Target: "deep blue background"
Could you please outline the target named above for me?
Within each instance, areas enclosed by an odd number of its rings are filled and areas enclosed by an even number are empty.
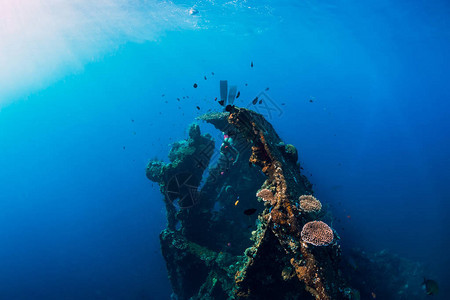
[[[165,159],[171,142],[185,137],[188,124],[197,116],[211,108],[220,109],[213,100],[218,94],[218,81],[223,78],[240,87],[241,95],[236,104],[245,106],[260,92],[269,87],[268,95],[283,111],[269,119],[285,141],[298,147],[301,161],[320,201],[330,204],[340,223],[334,224],[345,248],[356,246],[375,251],[386,249],[424,263],[428,271],[441,285],[440,300],[448,293],[450,232],[448,219],[450,188],[450,141],[449,100],[450,6],[444,1],[407,1],[398,3],[342,1],[336,4],[294,4],[290,1],[252,3],[248,5],[271,7],[269,15],[250,14],[240,10],[229,16],[217,5],[217,11],[199,12],[211,20],[211,27],[197,30],[167,32],[155,42],[125,44],[113,53],[85,66],[83,71],[62,78],[50,86],[12,102],[0,111],[0,296],[5,299],[167,299],[171,292],[159,247],[158,234],[165,224],[165,214],[158,188],[145,178],[145,163],[156,156]]]

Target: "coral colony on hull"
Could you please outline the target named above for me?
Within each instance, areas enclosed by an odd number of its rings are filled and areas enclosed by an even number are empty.
[[[311,183],[301,174],[296,147],[282,141],[270,123],[261,115],[251,110],[228,105],[225,112],[205,114],[197,119],[211,124],[223,133],[224,137],[218,157],[214,157],[214,139],[208,134],[201,134],[199,125],[191,124],[188,139],[174,143],[169,154],[170,163],[151,161],[146,170],[147,178],[159,184],[167,210],[167,227],[160,235],[162,253],[165,259],[175,299],[360,299],[360,291],[352,287],[352,275],[356,274],[356,268],[340,266],[341,254],[337,233],[322,220],[325,215],[321,202],[314,197]],[[364,289],[366,282],[358,275],[354,282],[359,289]],[[366,257],[358,252],[359,262]],[[361,292],[373,293],[370,289]]]

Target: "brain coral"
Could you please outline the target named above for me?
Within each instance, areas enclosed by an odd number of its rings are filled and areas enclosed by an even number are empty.
[[[272,205],[276,204],[276,200],[272,192],[268,189],[261,189],[256,195],[256,196],[261,198],[265,201],[267,201]]]
[[[324,246],[328,245],[333,241],[334,237],[333,230],[325,223],[321,221],[313,221],[305,224],[301,232],[301,237],[304,242],[317,246]]]
[[[321,202],[311,195],[303,195],[299,197],[300,204],[300,208],[304,211],[309,213],[310,212],[318,212],[320,211],[322,207]]]

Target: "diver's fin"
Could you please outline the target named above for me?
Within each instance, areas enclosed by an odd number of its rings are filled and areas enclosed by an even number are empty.
[[[226,106],[227,99],[228,85],[227,80],[220,80],[220,94],[221,104],[224,106]]]
[[[233,105],[237,91],[237,86],[230,86],[230,87],[228,95],[228,104]]]

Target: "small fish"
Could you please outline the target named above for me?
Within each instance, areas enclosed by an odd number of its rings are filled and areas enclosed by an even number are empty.
[[[132,119],[131,122],[134,122],[134,119]]]
[[[234,205],[237,206],[239,202],[239,200],[237,200]]]
[[[212,72],[210,73],[214,76],[215,75],[214,72]]]
[[[166,95],[164,94],[160,95],[163,97]]]
[[[439,289],[438,283],[434,280],[424,278],[424,280],[422,284],[422,287],[425,291],[427,295],[435,295],[438,293]]]
[[[200,110],[200,107],[198,106],[195,107],[199,110]]]
[[[224,104],[224,100],[222,100],[218,101],[219,104],[223,106]]]
[[[269,87],[266,87],[265,91],[269,91]]]
[[[207,78],[208,77],[204,76],[204,80],[207,80]]]
[[[215,97],[214,101],[217,101],[217,97]]]
[[[373,299],[376,299],[376,294],[373,292],[371,292],[371,295]]]
[[[280,104],[284,106],[285,104],[286,103],[282,103]]]
[[[252,208],[246,210],[245,209],[244,214],[249,216],[254,214],[257,210],[258,209]]]
[[[259,104],[262,104],[262,100],[259,100]]]
[[[238,91],[236,97],[235,96],[236,99],[239,98],[240,94],[240,91]]]
[[[253,61],[251,61],[251,68],[253,68]]]
[[[313,99],[310,99],[309,102],[312,103],[313,103]]]
[[[123,150],[127,149],[125,148],[127,147],[123,146]]]
[[[256,97],[252,102],[253,105],[256,105],[258,101],[258,97]]]
[[[248,83],[245,83],[245,86],[248,86]]]
[[[194,83],[193,87],[196,88],[198,87],[197,83]]]
[[[177,101],[180,101],[180,98],[177,98]]]

